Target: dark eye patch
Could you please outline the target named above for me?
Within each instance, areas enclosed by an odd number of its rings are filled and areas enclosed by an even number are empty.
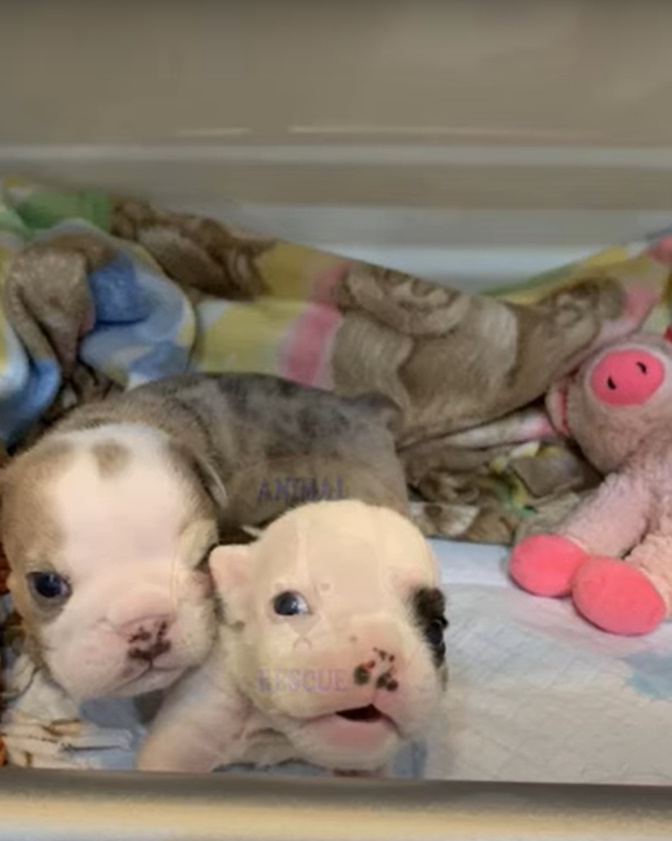
[[[434,664],[438,667],[444,663],[446,650],[444,635],[445,629],[449,626],[445,616],[446,605],[445,596],[439,588],[418,588],[413,592],[411,602],[414,617],[432,653]]]

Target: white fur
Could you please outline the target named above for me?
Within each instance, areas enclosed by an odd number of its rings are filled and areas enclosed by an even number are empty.
[[[194,570],[209,542],[207,523],[189,523],[188,489],[167,460],[163,436],[138,426],[107,426],[95,431],[69,433],[79,451],[49,489],[49,502],[63,539],[58,557],[48,559],[71,583],[73,593],[60,614],[42,629],[45,659],[53,676],[75,699],[119,695],[134,695],[166,687],[190,667],[203,661],[211,645],[214,628],[208,576]],[[130,639],[135,629],[153,630],[158,621],[171,623],[165,637],[171,649],[157,658],[150,669],[147,662],[129,658]],[[116,475],[101,477],[88,447],[96,440],[114,440],[133,452],[130,462]]]

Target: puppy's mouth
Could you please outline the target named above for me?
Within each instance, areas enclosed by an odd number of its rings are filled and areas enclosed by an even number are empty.
[[[373,704],[363,706],[343,709],[323,717],[322,721],[335,723],[341,721],[346,727],[351,726],[356,729],[360,729],[361,734],[365,732],[390,731],[395,732],[400,738],[404,738],[403,729],[396,720]]]
[[[337,710],[314,717],[297,717],[293,719],[302,726],[325,725],[332,725],[340,722],[354,725],[358,727],[365,726],[375,727],[376,726],[394,730],[401,734],[401,729],[397,721],[373,704]]]
[[[376,707],[370,704],[370,705],[349,709],[338,711],[334,714],[351,722],[374,723],[386,719],[392,721],[386,716]]]

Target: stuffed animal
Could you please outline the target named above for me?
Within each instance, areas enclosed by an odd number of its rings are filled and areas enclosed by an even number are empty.
[[[547,409],[556,429],[574,438],[586,456],[606,478],[595,493],[582,503],[553,534],[537,534],[524,539],[513,551],[510,561],[510,575],[521,588],[536,595],[550,597],[571,596],[578,612],[598,628],[617,635],[643,635],[655,630],[672,611],[672,333],[670,328],[664,337],[638,333],[595,354],[577,372],[552,388],[547,397]]]
[[[421,738],[437,712],[446,686],[444,597],[439,587],[438,567],[426,539],[408,519],[390,509],[347,500],[306,504],[278,518],[253,544],[216,547],[209,560],[222,606],[221,632],[214,651],[203,666],[171,688],[138,754],[137,767],[142,770],[207,772],[230,764],[274,765],[287,760],[301,760],[337,773],[381,774],[404,742]]]

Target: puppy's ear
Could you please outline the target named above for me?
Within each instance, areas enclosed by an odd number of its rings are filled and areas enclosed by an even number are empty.
[[[226,624],[245,623],[248,617],[249,602],[252,588],[252,555],[255,547],[248,545],[225,545],[216,547],[211,553],[208,562],[223,608]]]
[[[217,508],[217,510],[223,514],[228,506],[229,500],[227,492],[223,482],[210,464],[200,458],[192,453],[192,468],[196,474],[200,483]]]
[[[191,448],[181,442],[171,441],[169,446],[175,460],[198,484],[207,495],[214,505],[220,525],[226,522],[226,515],[229,503],[229,498],[224,483],[211,465]]]
[[[387,396],[377,392],[372,392],[359,395],[355,397],[351,398],[351,402],[358,408],[369,415],[372,419],[377,421],[387,428],[394,434],[401,430],[403,419],[402,409],[397,403]]]

